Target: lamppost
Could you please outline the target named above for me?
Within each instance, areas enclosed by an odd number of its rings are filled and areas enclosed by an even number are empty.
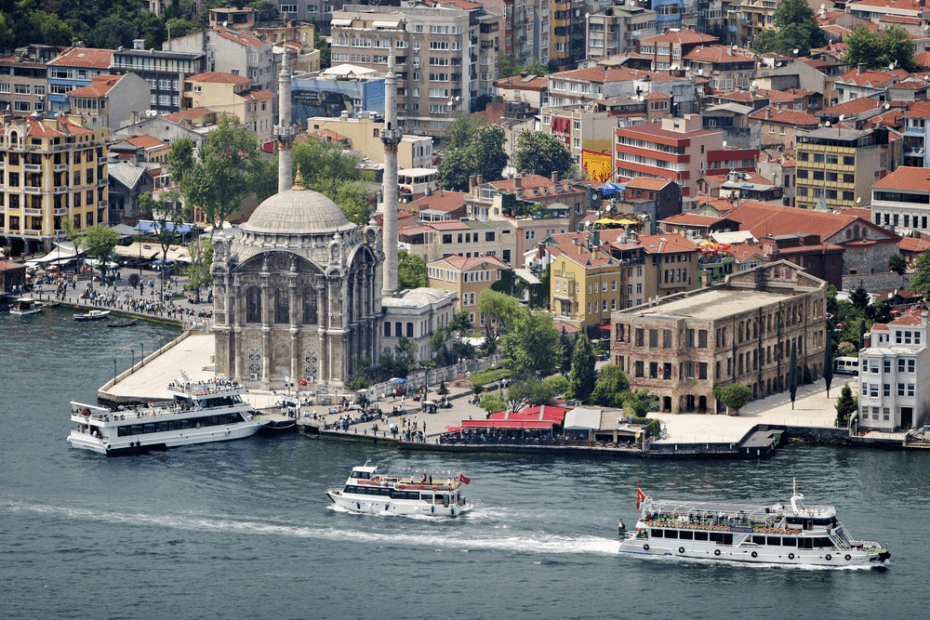
[[[134,359],[134,348],[131,348],[132,360],[131,369],[133,373],[134,371],[134,364],[135,366]]]
[[[115,357],[113,361],[114,371],[114,376],[113,374],[114,384],[117,376],[117,362]]]

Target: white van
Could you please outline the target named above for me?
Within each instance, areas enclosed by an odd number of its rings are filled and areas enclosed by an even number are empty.
[[[846,374],[859,375],[860,360],[858,358],[846,357],[839,357],[834,360],[834,372],[840,374]]]

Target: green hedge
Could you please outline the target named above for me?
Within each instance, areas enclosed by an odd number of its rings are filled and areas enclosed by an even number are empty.
[[[490,368],[472,374],[471,379],[474,384],[483,385],[499,381],[502,379],[511,377],[514,373],[512,370],[501,367],[490,367]]]

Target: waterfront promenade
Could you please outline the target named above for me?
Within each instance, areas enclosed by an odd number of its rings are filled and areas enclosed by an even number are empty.
[[[667,414],[652,412],[649,417],[658,419],[668,434],[654,443],[661,444],[738,443],[756,425],[775,425],[795,429],[834,429],[835,410],[834,405],[843,385],[848,382],[855,392],[859,383],[855,377],[841,375],[834,378],[828,399],[822,380],[799,388],[793,409],[787,392],[749,403],[735,416],[704,414]],[[211,332],[187,331],[157,354],[149,354],[144,363],[139,363],[102,387],[98,396],[112,402],[168,398],[167,384],[179,378],[182,370],[193,380],[209,380],[215,377],[213,370],[214,339]],[[451,409],[439,409],[434,415],[420,411],[420,404],[416,401],[375,394],[375,402],[386,414],[395,408],[407,410],[405,418],[410,421],[415,415],[420,429],[426,424],[425,443],[437,444],[440,436],[447,428],[460,426],[462,420],[485,418],[485,411],[467,401],[471,390],[450,386]],[[383,422],[373,421],[350,425],[347,431],[334,431],[338,435],[363,438],[391,438]],[[332,427],[344,413],[330,413],[331,406],[315,403],[301,407],[301,420],[305,422],[315,414],[318,419]],[[264,391],[250,391],[245,397],[256,409],[267,410],[275,408],[280,399],[280,393]],[[871,433],[872,439],[901,440],[904,434]],[[388,424],[401,422],[398,417],[392,417]],[[433,390],[428,397],[434,401],[438,396]],[[299,394],[304,399],[310,394]]]

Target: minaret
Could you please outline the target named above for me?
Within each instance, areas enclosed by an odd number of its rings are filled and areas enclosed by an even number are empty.
[[[388,69],[385,80],[385,101],[384,124],[381,135],[385,150],[383,182],[383,246],[385,253],[383,272],[382,297],[393,297],[398,289],[398,231],[397,227],[398,209],[398,175],[397,148],[403,134],[397,124],[396,103],[396,80],[394,56],[392,52],[388,60]]]
[[[291,100],[291,73],[287,40],[285,40],[282,58],[282,66],[279,76],[279,122],[274,128],[274,136],[277,141],[279,153],[278,186],[279,193],[289,190],[293,184],[293,174],[292,145],[296,135],[296,129],[291,120],[292,111]]]

